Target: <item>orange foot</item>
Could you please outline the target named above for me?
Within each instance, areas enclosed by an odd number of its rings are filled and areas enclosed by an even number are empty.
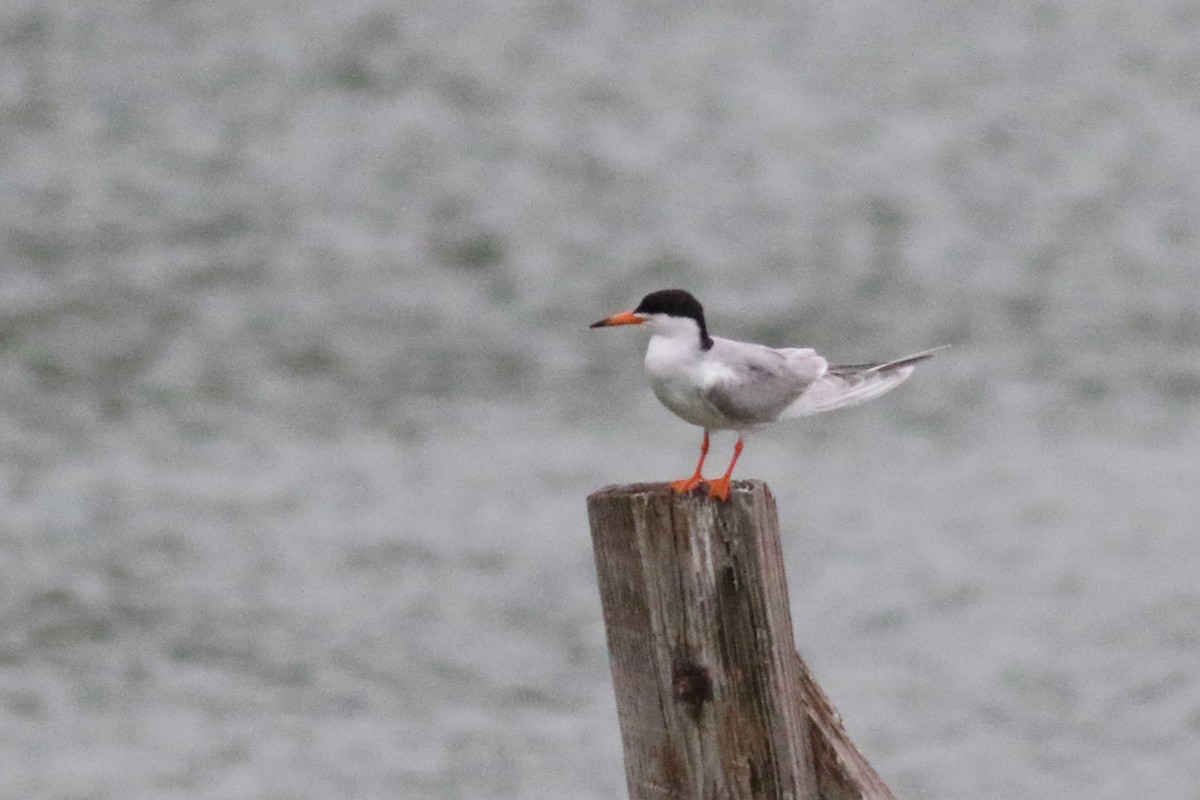
[[[730,497],[730,480],[728,476],[708,481],[709,496],[724,501],[728,501]]]
[[[670,484],[671,489],[677,493],[685,494],[691,491],[697,487],[705,483],[704,479],[698,475],[695,475],[690,478],[673,481]]]

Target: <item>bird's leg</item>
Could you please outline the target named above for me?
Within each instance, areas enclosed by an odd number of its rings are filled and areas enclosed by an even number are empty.
[[[728,501],[730,496],[730,481],[734,468],[743,448],[743,437],[739,435],[734,451],[732,459],[725,474],[720,478],[713,480],[709,482],[709,492],[710,496],[724,501]]]
[[[693,476],[687,479],[683,479],[671,482],[670,486],[674,492],[681,493],[686,493],[705,482],[702,476],[702,468],[709,449],[710,439],[709,431],[705,429],[702,442],[700,458]]]

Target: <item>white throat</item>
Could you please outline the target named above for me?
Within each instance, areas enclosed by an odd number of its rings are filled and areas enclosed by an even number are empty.
[[[716,376],[707,352],[701,346],[699,326],[694,319],[657,315],[646,323],[653,332],[645,354],[644,367],[648,380],[657,398],[672,411],[689,422],[706,427],[722,427],[704,399],[704,395]]]
[[[662,314],[655,314],[648,319],[645,325],[651,332],[653,336],[677,341],[694,346],[698,351],[700,348],[700,329],[698,323],[690,317],[681,317]]]

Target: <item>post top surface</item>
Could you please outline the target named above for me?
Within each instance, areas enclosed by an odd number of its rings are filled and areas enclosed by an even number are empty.
[[[670,495],[672,491],[668,483],[641,483],[605,486],[589,495],[589,501],[606,497],[621,496],[656,495]],[[749,480],[738,480],[731,483],[731,496],[742,494],[752,494],[765,491],[769,493],[769,489],[764,481],[753,479]],[[684,497],[701,502],[721,502],[709,498],[703,489],[697,489]]]

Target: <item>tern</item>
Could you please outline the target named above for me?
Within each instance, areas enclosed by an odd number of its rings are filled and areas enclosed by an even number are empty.
[[[590,325],[591,329],[627,325],[645,325],[651,333],[643,364],[650,384],[658,400],[680,418],[705,430],[699,460],[692,477],[671,482],[673,491],[684,494],[706,483],[711,497],[728,501],[732,473],[744,446],[744,433],[781,421],[852,406],[878,397],[908,379],[916,364],[929,358],[944,346],[885,362],[833,366],[810,348],[777,348],[709,336],[702,305],[689,292],[679,289],[664,289],[647,294],[634,310],[615,314]],[[701,475],[713,430],[736,430],[738,437],[730,464],[722,477],[707,482]]]

